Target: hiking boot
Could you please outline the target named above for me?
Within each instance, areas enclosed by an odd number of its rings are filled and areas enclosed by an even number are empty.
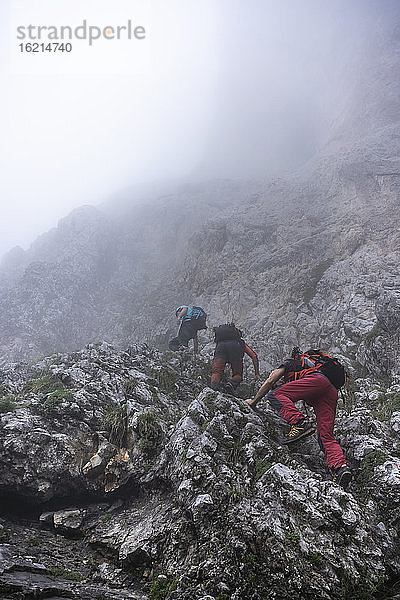
[[[343,489],[347,488],[352,478],[352,473],[347,465],[344,465],[333,470],[333,474],[332,481],[340,485]]]
[[[227,382],[224,387],[224,392],[230,395],[235,396],[235,389],[234,385],[230,382]]]
[[[283,442],[285,444],[290,444],[295,442],[302,438],[311,434],[315,431],[315,426],[304,419],[292,425],[290,430],[288,434],[285,438]]]

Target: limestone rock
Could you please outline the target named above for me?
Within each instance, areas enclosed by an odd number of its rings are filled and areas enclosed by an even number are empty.
[[[3,519],[0,535],[7,540],[0,590],[9,589],[14,576],[13,595],[40,590],[44,595],[52,584],[60,595],[69,593],[71,597],[148,598],[151,585],[180,600],[226,595],[236,600],[299,597],[342,598],[345,589],[363,585],[371,589],[387,576],[400,573],[399,549],[396,524],[399,505],[398,437],[396,403],[399,383],[385,389],[379,381],[360,379],[352,404],[339,409],[335,431],[345,450],[355,477],[347,493],[331,481],[315,438],[306,438],[300,448],[290,450],[282,444],[282,423],[264,400],[254,412],[242,399],[211,391],[206,361],[198,358],[181,363],[177,355],[136,347],[123,352],[105,343],[90,345],[78,353],[50,356],[32,368],[10,367],[2,373],[3,383],[15,398],[15,410],[1,415],[0,495],[7,507],[34,506],[42,510],[41,521],[48,529],[37,529],[40,522],[21,523],[15,536],[13,523]],[[32,577],[13,572],[14,557]],[[48,402],[55,384],[60,402]],[[35,565],[43,565],[45,571],[35,571]]]

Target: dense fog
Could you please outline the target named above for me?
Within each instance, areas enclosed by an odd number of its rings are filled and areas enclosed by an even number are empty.
[[[396,1],[334,0],[264,0],[240,1],[154,0],[150,6],[126,0],[110,5],[109,0],[81,3],[21,0],[1,4],[2,57],[1,62],[3,89],[0,101],[2,119],[1,170],[2,187],[0,239],[0,256],[17,243],[26,247],[37,235],[52,226],[71,209],[82,204],[98,204],[137,184],[222,178],[264,178],[300,167],[331,139],[352,101],[356,78],[367,69],[375,48],[386,36],[386,28],[398,15],[400,6]],[[146,28],[146,38],[140,41],[98,41],[92,45],[79,41],[68,56],[30,56],[19,51],[16,29],[29,23],[79,25],[85,20],[96,25],[124,24],[129,20]]]

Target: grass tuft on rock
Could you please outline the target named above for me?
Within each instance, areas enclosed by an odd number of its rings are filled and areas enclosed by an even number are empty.
[[[162,429],[159,423],[156,413],[152,412],[146,412],[139,415],[137,422],[136,432],[139,440],[138,445],[139,448],[147,458],[152,457],[156,452],[162,437]]]
[[[16,398],[14,395],[10,394],[0,399],[0,414],[2,414],[12,412],[16,410],[16,406],[15,402]]]
[[[393,393],[385,393],[379,394],[377,401],[378,403],[378,408],[373,413],[376,418],[381,421],[389,421],[391,417],[394,412],[400,411],[400,392],[395,392]]]
[[[63,390],[67,389],[61,380],[52,373],[53,372],[48,371],[41,376],[37,378],[32,379],[26,382],[23,387],[23,393],[28,394],[30,393],[47,395],[57,391]]]
[[[176,579],[172,577],[159,577],[152,582],[150,586],[149,600],[168,600],[170,597],[173,591],[175,591],[177,587],[177,583]]]
[[[388,458],[387,454],[380,450],[373,450],[365,455],[361,461],[359,471],[357,475],[357,482],[362,489],[368,484],[370,480],[373,475],[375,467],[384,464]]]
[[[127,418],[126,405],[112,407],[106,412],[104,422],[109,435],[110,442],[120,448],[126,447],[128,429]]]

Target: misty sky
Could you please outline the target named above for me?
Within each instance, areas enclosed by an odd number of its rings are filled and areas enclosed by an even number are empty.
[[[265,176],[303,164],[327,138],[337,107],[347,94],[336,82],[348,83],[345,75],[373,33],[376,20],[389,4],[385,1],[345,0],[112,0],[2,0],[0,5],[1,131],[0,161],[1,189],[0,255],[16,244],[26,247],[39,234],[53,226],[75,206],[100,203],[132,184],[162,180]],[[128,20],[146,28],[146,40],[98,40],[91,47],[84,41],[73,41],[72,53],[21,53],[15,36],[18,25],[81,25],[84,19],[94,25],[109,26],[125,25]]]

